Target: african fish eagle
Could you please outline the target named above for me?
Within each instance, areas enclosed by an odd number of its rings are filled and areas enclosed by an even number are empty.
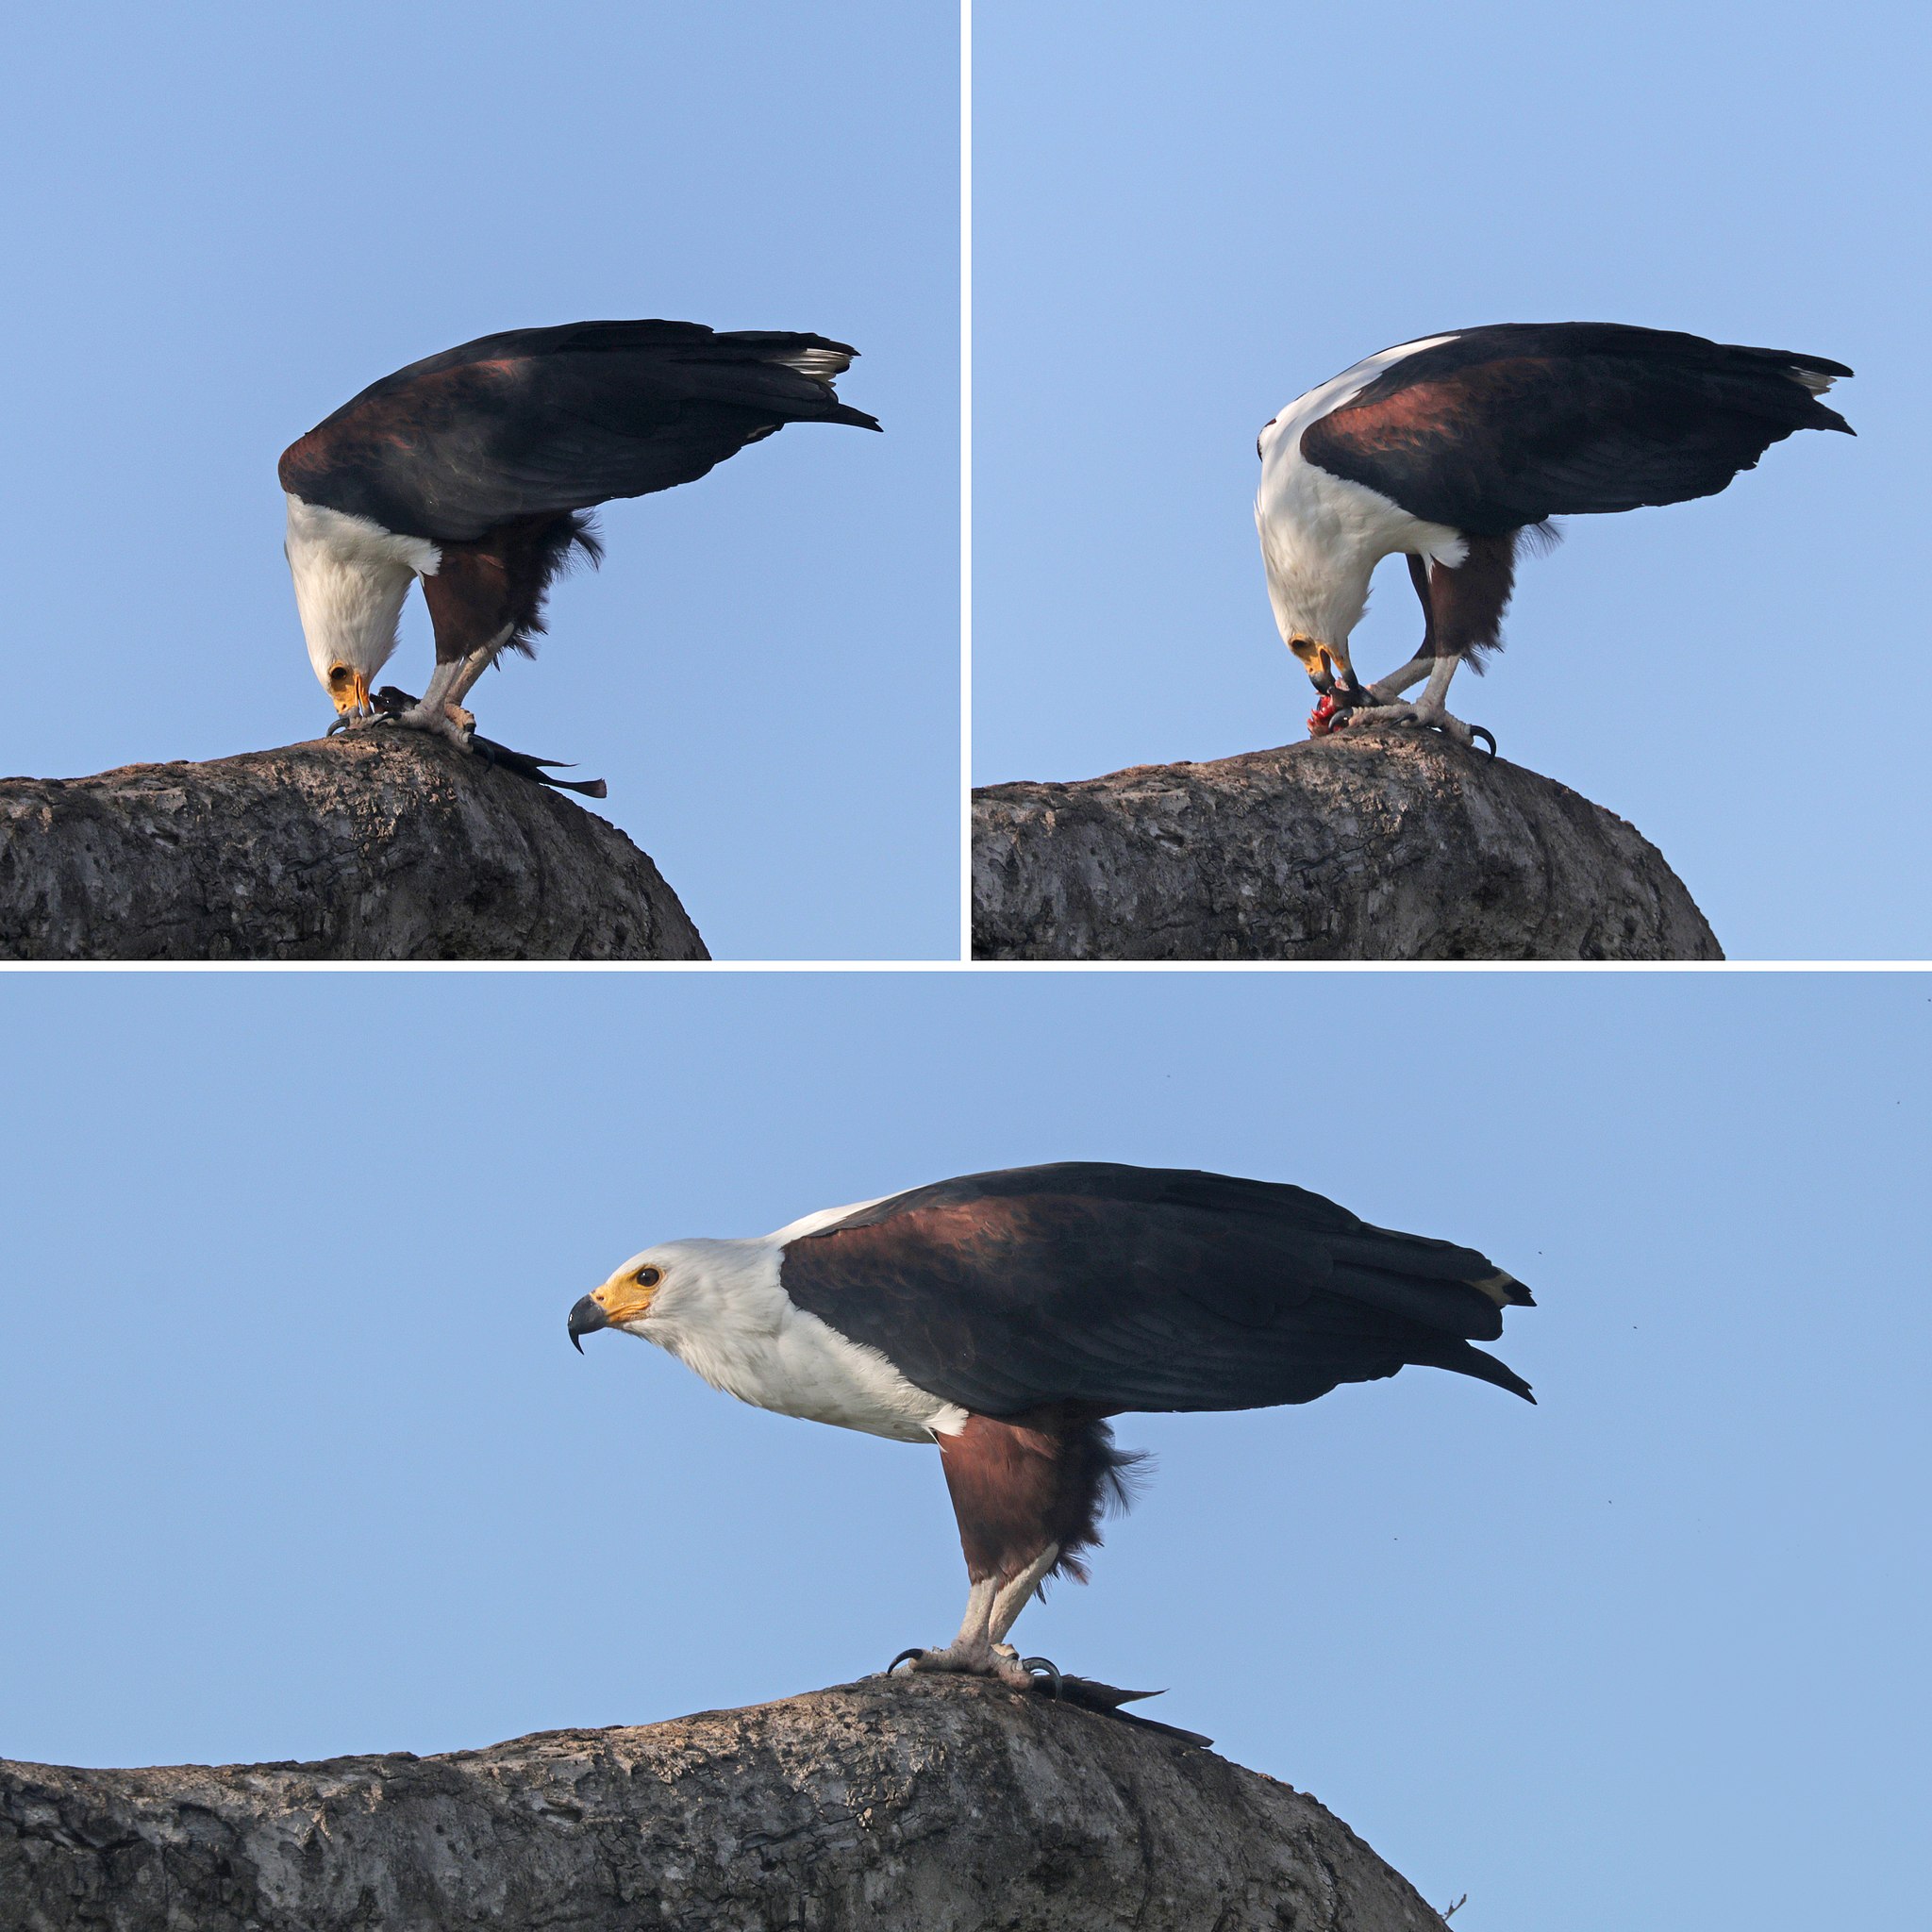
[[[290,447],[278,464],[288,509],[286,549],[311,664],[340,714],[334,730],[381,721],[371,702],[372,680],[395,648],[397,621],[410,584],[420,576],[434,627],[436,668],[422,699],[391,721],[441,732],[465,746],[473,721],[461,702],[483,671],[506,649],[531,655],[549,583],[575,552],[599,559],[590,508],[693,481],[742,448],[794,422],[829,422],[879,429],[875,419],[839,401],[832,384],[858,352],[817,334],[714,330],[684,321],[592,321],[496,333],[424,359],[375,382]]]
[[[1337,1388],[1423,1363],[1485,1380],[1532,1401],[1528,1384],[1471,1341],[1500,1337],[1504,1307],[1532,1304],[1524,1286],[1473,1249],[1373,1226],[1325,1198],[1293,1186],[1205,1173],[1100,1163],[1066,1163],[977,1174],[808,1216],[758,1240],[682,1240],[641,1250],[570,1309],[570,1339],[611,1327],[659,1343],[714,1386],[758,1407],[908,1442],[937,1442],[969,1573],[970,1594],[960,1632],[945,1649],[909,1653],[915,1669],[980,1673],[1022,1684],[1029,1674],[1004,1640],[1026,1602],[1057,1572],[1081,1578],[1106,1507],[1124,1501],[1124,1473],[1137,1458],[1115,1448],[1108,1419],[1125,1411],[1233,1410],[1308,1402]]]
[[[1550,518],[1672,504],[1719,492],[1774,443],[1803,427],[1855,432],[1818,397],[1852,370],[1819,356],[1717,343],[1692,335],[1615,324],[1495,325],[1434,335],[1375,354],[1287,406],[1258,434],[1262,473],[1255,511],[1275,623],[1322,695],[1308,724],[1314,735],[1369,721],[1431,724],[1465,745],[1493,736],[1449,715],[1444,702],[1456,667],[1497,647],[1522,541],[1554,537]],[[1363,687],[1352,665],[1347,640],[1363,613],[1374,567],[1394,552],[1406,553],[1426,625],[1415,658],[1378,683]],[[1404,704],[1403,693],[1427,679],[1422,698]]]

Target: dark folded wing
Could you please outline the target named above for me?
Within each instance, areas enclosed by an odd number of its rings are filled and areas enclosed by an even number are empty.
[[[1388,1376],[1408,1362],[1456,1369],[1527,1395],[1527,1386],[1469,1341],[1499,1337],[1503,1303],[1529,1303],[1528,1291],[1473,1249],[1373,1227],[1328,1200],[1294,1187],[1185,1171],[1071,1163],[962,1177],[895,1197],[786,1246],[781,1280],[791,1299],[849,1338],[880,1350],[916,1386],[981,1414],[1010,1415],[1048,1401],[1074,1400],[1111,1411],[1239,1408],[1309,1401],[1341,1383]]]
[[[1674,503],[1718,492],[1776,441],[1805,427],[1850,430],[1842,417],[1818,401],[1817,391],[1851,372],[1840,363],[1797,353],[1719,344],[1692,336],[1609,325],[1507,325],[1473,330],[1406,358],[1302,434],[1301,453],[1318,467],[1377,491],[1416,515],[1474,535],[1495,535],[1552,517]]]
[[[516,517],[586,508],[612,498],[641,495],[694,480],[742,447],[792,422],[826,421],[876,428],[874,419],[839,402],[832,384],[857,352],[820,336],[772,332],[715,333],[697,325],[640,322],[581,324],[493,336],[426,359],[374,385],[293,445],[281,459],[282,487],[308,501],[373,519],[387,528],[442,541],[470,541]]]

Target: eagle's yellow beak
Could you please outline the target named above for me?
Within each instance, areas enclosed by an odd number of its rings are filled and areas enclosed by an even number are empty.
[[[368,675],[343,664],[338,663],[331,666],[326,682],[328,691],[339,716],[362,715],[369,709],[370,685]]]
[[[1338,675],[1352,684],[1353,676],[1345,648],[1329,645],[1306,635],[1298,634],[1290,639],[1288,645],[1321,690],[1330,689]]]
[[[1332,692],[1338,692],[1345,706],[1365,703],[1363,690],[1354,672],[1346,643],[1331,644],[1298,632],[1289,640],[1289,647],[1303,664],[1315,687],[1325,697]]]
[[[580,1299],[571,1307],[568,1331],[574,1345],[581,1352],[580,1336],[612,1326],[622,1326],[647,1314],[660,1278],[658,1269],[648,1268],[637,1272],[621,1274]],[[640,1274],[651,1277],[647,1282],[640,1279]]]

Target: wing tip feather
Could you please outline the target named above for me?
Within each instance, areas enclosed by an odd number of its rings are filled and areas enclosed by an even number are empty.
[[[1491,1274],[1468,1284],[1492,1300],[1499,1308],[1512,1306],[1536,1307],[1533,1295],[1525,1285],[1506,1272],[1498,1269]]]

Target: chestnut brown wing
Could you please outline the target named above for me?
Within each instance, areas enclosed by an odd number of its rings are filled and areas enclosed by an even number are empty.
[[[839,402],[830,381],[857,353],[822,336],[771,332],[716,333],[699,325],[641,322],[587,324],[498,334],[425,359],[373,385],[286,451],[278,472],[284,488],[306,501],[373,519],[385,528],[442,541],[471,541],[512,518],[586,508],[610,499],[646,494],[694,480],[745,446],[793,422],[824,421],[878,428],[874,419]]]
[[[1692,335],[1604,324],[1502,325],[1462,331],[1449,341],[1407,356],[1302,433],[1301,453],[1320,468],[1374,490],[1415,515],[1471,535],[1498,535],[1557,516],[1664,505],[1717,493],[1775,441],[1806,427],[1850,431],[1842,416],[1822,404],[1796,371],[1820,378],[1851,375],[1842,364],[1796,353],[1716,343]]]
[[[877,1349],[916,1386],[977,1413],[997,1417],[1062,1400],[1108,1411],[1245,1408],[1310,1401],[1343,1382],[1387,1377],[1411,1362],[1479,1376],[1527,1397],[1527,1385],[1469,1342],[1501,1335],[1501,1302],[1529,1303],[1528,1292],[1474,1249],[1374,1227],[1324,1197],[1290,1186],[1188,1171],[1074,1162],[969,1176],[901,1194],[786,1246],[781,1279],[791,1299],[851,1340]]]

